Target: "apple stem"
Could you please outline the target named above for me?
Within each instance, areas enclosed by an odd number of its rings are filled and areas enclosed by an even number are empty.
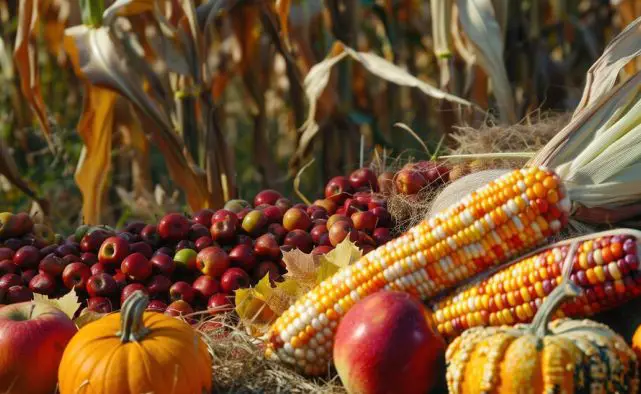
[[[548,328],[548,324],[554,314],[564,301],[568,298],[574,298],[581,294],[582,290],[580,287],[569,279],[575,253],[578,248],[578,243],[574,242],[569,248],[562,268],[563,273],[562,277],[562,281],[545,299],[535,316],[530,326],[530,332],[540,339],[549,334]]]
[[[121,312],[121,329],[117,334],[120,338],[122,343],[134,342],[138,342],[152,331],[143,325],[143,315],[149,303],[149,297],[143,292],[139,290],[133,293],[123,304]]]

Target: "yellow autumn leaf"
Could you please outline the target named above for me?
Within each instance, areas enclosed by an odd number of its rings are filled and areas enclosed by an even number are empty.
[[[278,316],[282,315],[287,309],[293,305],[297,298],[301,296],[311,289],[302,287],[297,281],[289,278],[282,282],[276,283],[276,286],[271,295],[267,300],[267,304],[272,311]]]
[[[336,265],[330,261],[326,259],[322,259],[316,275],[317,279],[317,283],[320,283],[334,275],[340,268]]]
[[[273,291],[269,279],[268,273],[258,283],[255,287],[247,289],[237,289],[235,296],[236,312],[242,322],[252,335],[258,335],[263,334],[268,331],[269,326],[277,317],[273,310],[269,307],[268,302],[272,295]]]
[[[101,318],[108,313],[100,313],[89,310],[85,308],[81,313],[74,321],[74,322],[79,329]]]
[[[317,284],[317,271],[320,265],[318,256],[307,254],[298,249],[294,249],[283,253],[283,261],[287,271],[284,275],[285,278],[297,282],[300,287],[311,289]]]
[[[44,295],[40,294],[34,294],[34,302],[36,302],[48,304],[60,310],[66,314],[72,320],[74,316],[78,310],[81,305],[75,292],[72,290],[62,297],[57,299],[51,299]]]
[[[362,251],[353,243],[346,237],[342,242],[337,245],[334,249],[327,253],[321,256],[321,261],[322,263],[325,259],[340,268],[343,268],[354,263],[359,260],[362,256]]]

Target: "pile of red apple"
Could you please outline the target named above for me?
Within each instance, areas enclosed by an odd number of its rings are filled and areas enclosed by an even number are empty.
[[[27,235],[34,225],[26,214],[0,216],[0,230],[13,226],[17,230],[0,232],[0,304],[10,304],[32,299],[33,292],[57,298],[74,289],[90,311],[101,312],[117,310],[127,297],[138,289],[148,293],[151,299],[149,309],[175,315],[208,309],[212,314],[232,307],[234,291],[254,284],[267,275],[273,281],[279,281],[285,271],[282,256],[283,251],[298,249],[305,253],[326,254],[347,237],[366,253],[391,239],[392,219],[386,208],[386,201],[380,197],[376,174],[369,168],[355,170],[349,177],[339,176],[331,179],[325,189],[325,198],[317,200],[311,205],[294,204],[275,190],[264,190],[256,195],[252,204],[243,200],[231,200],[221,210],[202,209],[191,216],[175,213],[166,214],[157,224],[134,222],[119,230],[104,226],[82,226],[68,238],[52,237],[47,241]],[[15,217],[32,225],[18,229]]]
[[[393,193],[411,196],[416,195],[420,192],[426,190],[433,190],[445,184],[449,181],[450,168],[445,163],[433,160],[408,163],[395,173],[390,171],[382,172],[377,178],[381,191],[385,196]]]

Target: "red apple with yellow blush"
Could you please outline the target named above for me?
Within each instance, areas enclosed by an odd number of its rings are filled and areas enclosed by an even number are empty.
[[[371,394],[385,393],[426,394],[438,380],[440,375],[445,373],[443,364],[445,347],[445,342],[430,323],[429,312],[422,303],[407,293],[391,291],[381,291],[371,295],[356,303],[344,316],[337,328],[333,350],[334,364],[342,382],[348,393]]]

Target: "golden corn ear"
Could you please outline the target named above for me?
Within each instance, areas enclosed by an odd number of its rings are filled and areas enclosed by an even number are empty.
[[[567,221],[570,203],[557,175],[545,168],[534,167],[512,171],[471,193],[455,205],[412,228],[404,234],[364,256],[356,263],[338,272],[302,297],[275,321],[268,334],[266,355],[296,366],[306,374],[317,375],[326,372],[332,358],[332,347],[335,330],[343,314],[360,299],[382,289],[404,291],[424,299],[428,299],[497,264],[509,261],[511,257],[524,253],[561,229]]]
[[[433,305],[433,316],[439,332],[445,337],[450,340],[459,335],[466,329],[477,326],[488,326],[513,325],[519,323],[529,323],[546,297],[562,280],[562,265],[568,253],[569,245],[550,246],[539,253],[526,257],[491,275],[480,283],[467,286]],[[573,263],[570,279],[584,289],[583,295],[565,303],[557,312],[557,317],[586,317],[622,304],[626,301],[641,294],[641,274],[639,270],[638,249],[637,245],[640,240],[631,232],[627,234],[608,235],[596,237],[582,241],[573,257]]]

